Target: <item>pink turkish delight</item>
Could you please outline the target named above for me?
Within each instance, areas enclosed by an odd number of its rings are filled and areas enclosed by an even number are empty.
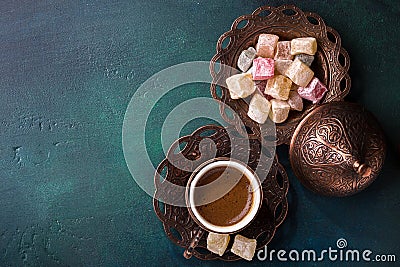
[[[257,55],[262,57],[269,58],[273,58],[275,53],[275,49],[279,38],[277,35],[271,34],[260,34],[258,40],[256,47]]]
[[[293,59],[293,55],[291,55],[291,42],[289,41],[278,41],[276,51],[274,59],[277,60],[291,60]]]
[[[257,58],[253,60],[253,80],[265,80],[270,78],[274,76],[274,60],[270,58]]]
[[[323,97],[328,90],[327,89],[325,85],[316,77],[314,77],[309,84],[305,87],[299,87],[297,91],[300,96],[305,99],[313,102],[314,104],[319,102]]]

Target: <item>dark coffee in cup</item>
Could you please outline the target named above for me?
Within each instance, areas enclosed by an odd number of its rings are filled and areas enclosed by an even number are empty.
[[[249,178],[240,170],[230,167],[217,167],[210,170],[201,177],[197,183],[197,186],[210,186],[209,190],[194,190],[194,202],[200,215],[206,220],[211,223],[218,226],[230,226],[235,224],[242,220],[250,210],[253,202],[253,192]],[[217,200],[212,201],[214,197],[219,197]],[[207,204],[199,205],[197,204],[208,202]]]
[[[189,211],[192,217],[203,229],[218,233],[231,233],[239,231],[249,224],[255,217],[261,205],[262,197],[261,183],[256,174],[245,164],[236,160],[222,158],[217,158],[201,165],[195,170],[189,180],[186,190],[186,200]]]

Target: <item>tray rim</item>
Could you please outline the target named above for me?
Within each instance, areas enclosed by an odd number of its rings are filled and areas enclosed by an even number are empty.
[[[241,123],[245,124],[250,131],[249,138],[265,139],[258,123],[252,121],[247,115],[247,103],[242,99],[236,100],[232,100],[229,95],[226,87],[220,86],[222,91],[225,91],[221,97],[217,95],[217,84],[225,84],[223,77],[219,77],[215,70],[218,61],[236,69],[236,62],[224,62],[230,52],[238,53],[237,48],[232,49],[232,45],[239,43],[238,39],[242,37],[245,32],[250,28],[250,35],[262,30],[255,27],[264,23],[269,22],[268,27],[290,27],[279,21],[285,19],[291,23],[297,21],[297,27],[305,25],[315,32],[317,40],[323,39],[325,43],[330,44],[333,52],[331,63],[327,65],[327,68],[335,68],[331,74],[330,69],[326,70],[330,84],[328,89],[333,92],[340,91],[339,95],[333,95],[333,99],[324,98],[321,104],[336,101],[343,101],[344,97],[349,93],[351,85],[351,80],[348,72],[350,65],[350,59],[348,53],[341,45],[341,38],[337,31],[332,28],[327,26],[323,20],[318,14],[310,12],[305,12],[294,5],[284,5],[276,7],[266,5],[258,8],[251,14],[239,16],[233,23],[230,30],[222,34],[217,42],[216,49],[216,53],[212,58],[210,62],[210,72],[213,79],[210,89],[213,98],[220,101],[220,112],[223,119],[231,125],[235,125],[238,131],[244,135],[245,133],[240,127]],[[295,120],[282,123],[276,125],[276,145],[289,144],[294,131],[300,121],[311,111],[316,108],[320,104],[311,104],[308,109],[301,114]],[[229,118],[226,114],[224,104],[226,104],[236,112],[233,119]],[[318,21],[318,25],[311,24],[307,18],[311,18]],[[334,36],[336,42],[331,44],[328,35]],[[295,15],[286,15],[284,12],[288,10],[295,12]],[[263,17],[259,16],[264,12],[270,12],[269,16]],[[343,67],[339,61],[339,57],[343,57],[344,63]],[[246,25],[239,29],[239,25],[245,21],[247,21]],[[223,43],[227,40],[230,42],[224,47]],[[341,88],[343,80],[345,83],[344,88]],[[239,124],[238,120],[243,120]],[[325,54],[332,51],[326,51]],[[256,32],[252,32],[255,28]]]

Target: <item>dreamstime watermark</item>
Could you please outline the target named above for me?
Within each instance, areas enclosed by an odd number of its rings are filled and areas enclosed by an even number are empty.
[[[258,260],[263,261],[272,261],[276,259],[283,262],[289,261],[294,262],[304,261],[311,262],[319,262],[328,260],[332,262],[361,262],[359,261],[368,262],[396,262],[396,254],[374,254],[372,250],[368,249],[361,250],[357,249],[347,249],[347,240],[343,238],[339,238],[336,243],[336,247],[332,248],[332,247],[318,251],[311,249],[299,250],[293,249],[289,251],[281,249],[282,250],[273,250],[275,249],[268,250],[266,245],[263,250],[258,251],[257,256]]]
[[[149,118],[159,102],[166,94],[179,87],[180,90],[190,90],[181,87],[196,83],[212,84],[221,87],[225,86],[223,82],[228,77],[238,72],[230,66],[219,64],[213,65],[211,71],[214,75],[214,80],[210,73],[210,62],[204,61],[193,61],[171,66],[153,75],[140,86],[132,97],[125,113],[122,131],[122,142],[125,161],[134,180],[148,195],[158,198],[155,194],[156,190],[154,180],[155,169],[151,161],[146,140],[147,131],[153,131],[159,127],[150,124]],[[221,125],[226,125],[220,114],[221,108],[228,110],[238,119],[237,123],[240,127],[245,128],[239,115],[227,105],[209,97],[195,97],[178,104],[168,114],[162,123],[160,139],[164,153],[170,164],[183,171],[193,172],[197,166],[213,157],[217,156],[216,144],[209,145],[211,138],[205,138],[199,143],[200,157],[196,159],[188,159],[181,152],[171,153],[171,147],[179,147],[176,141],[181,131],[186,124],[195,119],[200,118],[210,119]],[[168,189],[169,194],[162,194],[162,199],[157,199],[165,203],[176,206],[186,206],[185,197],[185,187],[173,183],[167,180],[162,180],[163,187]],[[262,167],[256,166],[255,171],[262,181],[266,177],[272,164],[275,153],[275,146],[268,146],[263,142],[262,147],[268,147],[269,155],[261,154],[258,162],[262,163]],[[250,158],[250,144],[248,136],[243,136],[240,150],[231,150],[230,157],[238,159],[247,164]],[[269,133],[270,138],[275,139],[275,124],[269,120],[260,126],[261,133]],[[234,138],[233,133],[227,131],[228,137],[232,148],[240,144],[234,144],[238,138]],[[227,192],[221,192],[212,201],[221,197],[231,189],[227,188]],[[250,99],[242,99],[248,103]],[[156,139],[150,141],[156,144]],[[206,186],[213,186],[213,182]]]

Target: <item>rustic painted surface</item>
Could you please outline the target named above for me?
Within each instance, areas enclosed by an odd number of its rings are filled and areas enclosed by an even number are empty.
[[[197,265],[218,266],[219,262],[201,262],[195,259],[187,261],[182,258],[182,249],[172,244],[165,236],[160,223],[153,212],[151,198],[136,185],[124,161],[121,142],[122,124],[125,110],[134,92],[149,76],[171,65],[194,60],[208,60],[213,56],[218,36],[229,29],[235,17],[249,13],[262,4],[279,5],[292,1],[79,1],[2,1],[0,9],[0,266],[134,266],[139,264],[168,266]],[[278,152],[282,162],[287,168],[291,182],[289,215],[270,245],[270,249],[325,249],[336,246],[336,240],[341,237],[346,238],[350,248],[369,249],[377,253],[396,254],[400,261],[399,225],[400,199],[400,109],[399,66],[400,6],[397,1],[343,1],[295,1],[300,8],[320,14],[328,25],[336,29],[342,37],[342,44],[349,53],[351,60],[352,89],[348,99],[361,103],[374,113],[382,125],[388,138],[389,150],[382,174],[370,188],[353,197],[341,199],[320,197],[308,191],[299,184],[290,169],[287,148],[280,148]],[[164,157],[159,140],[159,130],[165,117],[174,106],[190,98],[209,95],[208,86],[194,85],[167,95],[157,106],[158,112],[150,117],[150,132],[147,137],[149,154],[155,166]],[[210,121],[198,120],[188,124],[182,131],[183,135]],[[267,262],[256,261],[252,265],[267,266]],[[239,266],[244,261],[226,265]]]

